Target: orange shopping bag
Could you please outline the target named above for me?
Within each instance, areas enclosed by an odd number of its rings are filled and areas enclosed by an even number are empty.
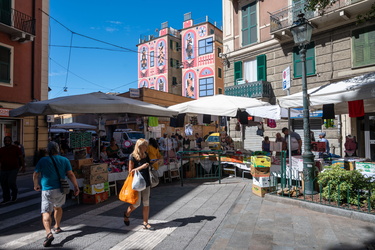
[[[132,185],[134,174],[135,173],[129,173],[129,174],[119,194],[119,198],[120,200],[131,204],[135,204],[137,202],[138,198],[138,191],[132,189]]]

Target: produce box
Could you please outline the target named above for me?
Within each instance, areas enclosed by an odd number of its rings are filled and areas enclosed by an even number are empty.
[[[102,202],[103,202],[108,199],[108,191],[104,192],[95,194],[83,194],[83,199],[82,199],[84,204],[96,204]]]
[[[264,187],[271,187],[275,186],[274,179],[275,178],[265,177],[253,177],[253,184],[255,185],[263,188]]]
[[[262,197],[264,197],[266,193],[269,193],[274,191],[277,189],[274,187],[261,187],[254,184],[252,184],[252,192],[256,195]]]
[[[84,184],[83,188],[83,192],[86,194],[94,194],[101,193],[107,191],[109,191],[109,183],[107,182],[103,183],[95,184],[94,185]]]
[[[70,161],[71,165],[73,170],[77,169],[81,169],[83,165],[89,165],[93,164],[93,159],[91,158],[85,158],[87,159],[71,160]]]
[[[251,163],[253,167],[262,168],[260,167],[270,168],[271,166],[271,158],[267,156],[263,156],[257,155],[259,156],[251,156]]]
[[[375,173],[375,162],[356,162],[355,166],[356,170],[357,170],[368,173]]]
[[[108,171],[107,173],[103,173],[88,175],[87,177],[85,174],[84,178],[83,183],[86,184],[92,185],[101,183],[108,182]]]
[[[340,167],[345,169],[348,170],[354,170],[355,168],[355,162],[353,161],[348,161],[344,159],[340,159],[342,158],[335,160],[332,161],[332,166],[340,166]]]
[[[84,175],[85,176],[96,174],[104,173],[108,173],[108,164],[106,163],[100,163],[96,164],[86,165],[82,166],[82,172]]]
[[[272,168],[268,167],[255,167],[251,166],[251,170],[250,171],[252,176],[255,177],[269,177],[270,175],[270,169]]]

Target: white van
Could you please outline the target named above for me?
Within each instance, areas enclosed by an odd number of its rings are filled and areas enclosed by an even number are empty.
[[[132,151],[137,140],[141,138],[145,138],[145,135],[140,131],[133,131],[130,129],[116,129],[113,133],[113,137],[116,141],[116,142],[119,146],[119,147],[125,151]]]

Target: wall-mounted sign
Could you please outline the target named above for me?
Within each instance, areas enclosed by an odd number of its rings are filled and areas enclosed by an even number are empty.
[[[140,97],[140,92],[138,88],[136,89],[130,88],[129,91],[130,93],[130,97],[135,97],[136,98]]]

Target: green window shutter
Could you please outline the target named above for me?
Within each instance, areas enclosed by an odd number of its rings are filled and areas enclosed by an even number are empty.
[[[264,55],[261,55],[257,56],[257,80],[260,81],[267,81],[267,68],[266,59],[266,55],[262,54]]]
[[[371,26],[373,27],[368,27],[361,29],[360,29],[353,31],[352,35],[352,39],[353,49],[352,47],[353,55],[353,66],[355,67],[368,65],[373,64],[375,63],[375,26]]]
[[[314,42],[311,42],[310,44],[306,46],[306,74],[307,76],[316,74],[315,63],[315,46]],[[302,61],[299,53],[299,49],[298,47],[294,47],[293,52],[293,70],[294,68],[293,74],[294,78],[302,77]]]
[[[241,13],[242,11],[242,45],[244,46],[253,43],[257,42],[257,16],[256,5],[257,1],[254,2],[242,8]]]
[[[0,3],[0,14],[1,12],[0,18],[0,22],[10,26],[11,24],[11,0],[1,0]]]
[[[4,83],[10,83],[10,78],[11,60],[11,49],[4,47],[0,46],[0,81]]]
[[[234,63],[234,85],[236,85],[236,80],[242,78],[242,61],[238,61]]]

